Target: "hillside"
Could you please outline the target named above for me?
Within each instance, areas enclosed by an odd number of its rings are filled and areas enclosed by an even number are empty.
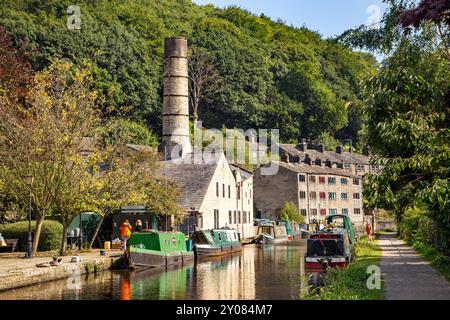
[[[163,39],[168,36],[179,35],[190,38],[190,46],[204,48],[213,57],[224,84],[222,92],[209,101],[201,104],[199,114],[206,127],[269,128],[279,128],[283,142],[295,142],[301,137],[326,139],[330,134],[343,141],[350,138],[357,141],[361,123],[358,107],[358,84],[361,79],[377,70],[375,58],[366,54],[353,52],[331,41],[322,39],[320,35],[305,28],[293,28],[263,16],[258,17],[238,8],[219,9],[212,6],[198,6],[187,0],[78,0],[82,15],[81,30],[68,30],[66,23],[69,16],[67,9],[74,2],[70,0],[2,0],[0,15],[0,24],[11,33],[17,46],[26,44],[39,50],[33,55],[33,65],[36,70],[44,69],[53,57],[64,57],[79,63],[91,63],[94,71],[96,89],[103,94],[102,109],[106,115],[121,113],[135,120],[142,121],[158,133],[161,128],[161,105]]]

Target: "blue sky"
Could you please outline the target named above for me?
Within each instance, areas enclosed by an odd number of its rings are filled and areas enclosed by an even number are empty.
[[[340,34],[346,30],[364,24],[372,24],[380,19],[386,6],[381,0],[193,0],[193,2],[203,5],[211,3],[219,7],[224,7],[232,5],[236,5],[258,15],[263,13],[275,20],[279,18],[288,24],[300,27],[304,25],[310,29],[317,31],[325,37],[329,37]]]

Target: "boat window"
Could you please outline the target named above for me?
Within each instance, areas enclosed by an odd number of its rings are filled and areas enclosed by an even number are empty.
[[[218,239],[220,241],[222,241],[221,233],[219,233],[221,232],[217,233]]]
[[[172,243],[175,248],[176,246],[176,240],[174,236],[172,239]]]

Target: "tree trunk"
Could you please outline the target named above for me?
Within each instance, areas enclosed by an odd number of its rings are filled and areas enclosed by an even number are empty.
[[[33,236],[32,251],[34,255],[37,251],[40,237],[43,221],[44,223],[44,219],[42,218],[37,218],[36,220],[36,224],[34,234]]]
[[[67,236],[68,223],[65,221],[63,221],[62,239],[60,249],[60,255],[62,256],[66,255]]]
[[[94,242],[97,236],[103,222],[105,218],[105,215],[102,215],[102,217],[98,224],[99,225],[97,225],[91,240],[89,246],[90,249],[92,249]]]

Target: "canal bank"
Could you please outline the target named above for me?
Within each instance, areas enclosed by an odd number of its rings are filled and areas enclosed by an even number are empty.
[[[42,257],[38,257],[31,259],[25,259],[14,254],[9,255],[5,254],[0,255],[0,292],[7,290],[29,286],[62,279],[67,279],[74,275],[79,275],[102,272],[106,270],[121,268],[123,263],[123,253],[119,250],[108,251],[104,256],[100,255],[100,251],[96,250],[88,253],[82,253],[77,255],[81,259],[77,262],[72,262],[72,256],[63,257],[60,266],[37,267],[37,264],[47,263],[53,260],[51,256]]]

